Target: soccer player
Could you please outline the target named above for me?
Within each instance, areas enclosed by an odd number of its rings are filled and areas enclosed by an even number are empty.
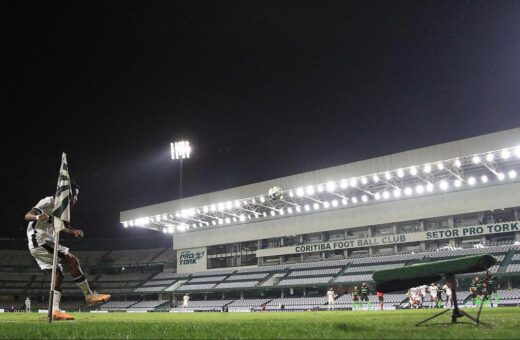
[[[446,295],[446,308],[453,308],[452,294],[452,290],[449,286],[448,284],[444,284],[444,285],[442,288]]]
[[[52,213],[54,208],[54,196],[49,196],[42,199],[29,211],[25,214],[25,220],[29,222],[27,229],[28,244],[31,255],[34,257],[38,265],[45,273],[52,274],[53,263],[54,243],[55,230],[54,232]],[[71,276],[76,284],[82,291],[85,297],[87,304],[92,305],[99,303],[108,301],[111,295],[105,294],[99,294],[90,290],[87,280],[82,272],[78,258],[69,252],[69,249],[58,244],[58,261],[67,264]],[[58,264],[56,273],[52,311],[53,320],[73,320],[74,316],[68,314],[60,310],[59,307],[61,296],[61,286],[64,279],[63,268],[60,262]],[[79,188],[75,183],[71,183],[71,194],[69,198],[71,207],[75,205],[78,201]],[[83,230],[72,228],[69,224],[62,231],[80,238],[84,236]]]
[[[378,298],[380,305],[380,309],[383,310],[384,308],[384,292],[377,291],[376,295]]]
[[[428,289],[430,293],[430,300],[431,304],[430,308],[436,308],[437,306],[438,300],[437,296],[438,292],[438,286],[434,283],[432,283]]]
[[[366,301],[368,309],[369,308],[371,308],[371,302],[370,302],[368,297],[370,293],[369,289],[366,282],[363,282],[360,289],[361,297],[361,302],[363,305]]]
[[[493,299],[495,300],[496,307],[498,307],[499,301],[499,296],[497,291],[496,278],[490,271],[487,271],[486,276],[485,283],[486,281],[486,294],[490,304],[492,308],[493,306],[492,298]]]
[[[352,293],[351,292],[353,303],[353,310],[359,307],[360,307],[359,302],[359,290],[357,286],[354,286]]]
[[[182,304],[183,309],[185,309],[189,306],[188,305],[190,298],[187,292],[183,297],[183,306]]]
[[[29,297],[27,297],[25,301],[25,312],[31,312],[31,301]]]
[[[327,291],[326,297],[327,297],[328,306],[327,304],[327,310],[334,310],[335,308],[335,299],[337,296],[334,291],[332,287]]]
[[[420,307],[423,307],[424,302],[425,302],[428,286],[426,285],[422,285],[418,287],[417,287],[420,293],[420,297],[419,295],[420,301]]]

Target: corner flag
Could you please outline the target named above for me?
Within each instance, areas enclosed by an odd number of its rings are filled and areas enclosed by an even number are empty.
[[[67,162],[66,154],[62,153],[62,159],[57,186],[54,202],[53,213],[54,239],[53,266],[52,267],[51,285],[49,295],[49,300],[48,319],[51,324],[53,317],[53,303],[55,291],[56,275],[58,259],[58,254],[59,234],[61,230],[65,229],[65,222],[70,223],[70,201],[71,185]]]
[[[52,215],[54,216],[54,226],[55,232],[59,232],[65,228],[64,221],[68,223],[70,222],[70,201],[71,185],[67,162],[67,158],[65,153],[62,154],[62,159],[57,186],[54,203],[54,207]]]

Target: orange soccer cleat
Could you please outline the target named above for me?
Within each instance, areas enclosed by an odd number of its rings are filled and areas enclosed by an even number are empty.
[[[112,295],[106,294],[101,294],[94,292],[95,293],[88,294],[86,297],[86,301],[88,305],[93,305],[106,302],[110,300],[111,296]]]
[[[53,320],[59,321],[70,320],[74,320],[75,318],[75,317],[62,311],[58,310],[57,310],[52,313]]]

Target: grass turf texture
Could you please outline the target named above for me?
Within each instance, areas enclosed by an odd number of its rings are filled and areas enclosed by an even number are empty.
[[[0,315],[0,338],[79,339],[126,339],[139,338],[154,339],[173,338],[196,339],[281,339],[386,338],[391,339],[414,338],[462,339],[471,338],[520,339],[520,308],[504,308],[492,309],[486,308],[482,314],[482,320],[494,324],[490,327],[476,326],[469,324],[449,325],[451,311],[432,321],[428,326],[415,327],[416,323],[440,311],[436,310],[359,311],[313,312],[282,312],[230,313],[113,313],[103,314],[75,313],[76,321],[65,321],[47,324],[44,314],[5,313]],[[464,309],[472,315],[476,315],[476,309]],[[466,317],[458,321],[469,321]]]

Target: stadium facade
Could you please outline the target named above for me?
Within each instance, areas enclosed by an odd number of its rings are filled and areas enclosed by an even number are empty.
[[[392,254],[433,251],[520,242],[520,128],[503,131],[413,150],[239,187],[121,212],[120,219],[125,227],[143,227],[157,230],[173,237],[173,248],[177,253],[176,272],[189,273],[233,267],[277,265]],[[283,188],[283,199],[271,200],[266,193],[273,185]]]

